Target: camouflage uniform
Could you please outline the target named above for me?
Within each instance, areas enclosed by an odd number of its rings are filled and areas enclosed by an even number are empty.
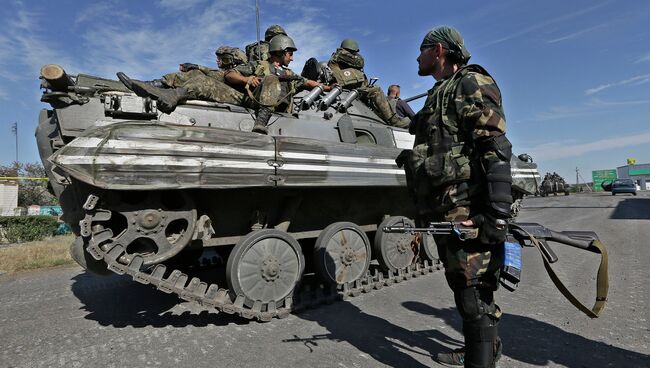
[[[254,75],[262,78],[262,82],[252,93],[254,100],[261,106],[267,107],[273,110],[283,112],[288,112],[292,110],[292,98],[296,91],[305,85],[306,79],[296,74],[289,68],[280,66],[278,67],[267,61],[262,61],[257,64]]]
[[[182,87],[189,80],[199,75],[204,75],[215,79],[221,82],[225,82],[224,77],[224,70],[218,69],[212,69],[205,66],[199,65],[197,69],[190,70],[186,72],[179,72],[171,73],[164,75],[161,79],[164,85],[170,88],[177,88]]]
[[[408,128],[410,121],[409,119],[401,119],[396,113],[395,109],[391,107],[387,98],[379,86],[368,86],[367,77],[363,71],[364,63],[363,57],[357,52],[353,52],[339,47],[332,55],[329,62],[330,69],[338,85],[346,89],[356,89],[359,91],[361,100],[365,103],[383,120],[390,125],[402,128]]]
[[[411,129],[415,134],[414,148],[407,156],[407,177],[411,194],[415,199],[419,223],[425,224],[431,221],[463,221],[490,210],[488,187],[486,183],[485,162],[494,158],[495,152],[476,149],[482,140],[503,136],[506,128],[500,92],[495,82],[483,68],[476,64],[462,67],[449,78],[438,81],[430,91],[423,107],[416,115]],[[497,327],[501,312],[494,300],[493,292],[497,289],[499,274],[503,261],[503,246],[485,239],[479,229],[477,238],[461,241],[456,235],[436,236],[439,253],[445,268],[446,279],[455,296],[456,304],[463,319],[463,330],[467,347],[487,342],[488,346],[500,346],[497,333]],[[481,361],[480,355],[475,348],[472,359]],[[466,366],[475,366],[465,360]]]

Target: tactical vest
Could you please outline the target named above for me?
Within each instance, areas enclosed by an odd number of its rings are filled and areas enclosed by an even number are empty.
[[[246,55],[251,63],[252,62],[267,61],[270,56],[270,44],[265,41],[260,41],[259,46],[259,57],[258,54],[258,44],[257,42],[249,44],[245,48]]]
[[[469,65],[461,68],[450,78],[441,82],[431,90],[423,108],[415,117],[416,121],[416,140],[410,160],[410,165],[413,172],[421,172],[425,173],[431,187],[436,188],[464,182],[469,182],[472,178],[472,171],[480,168],[473,168],[472,162],[476,162],[473,148],[465,142],[471,138],[471,132],[460,126],[454,100],[458,93],[458,89],[461,79],[471,71],[489,76],[483,68],[477,65]]]
[[[352,68],[347,68],[343,69],[337,64],[330,63],[330,68],[335,79],[338,85],[345,89],[355,89],[367,85],[367,80],[365,74],[360,70]]]
[[[347,50],[342,48],[338,48],[332,55],[329,62],[338,64],[342,69],[348,68],[352,68],[360,70],[363,69],[365,62],[362,56],[358,53],[353,53]]]

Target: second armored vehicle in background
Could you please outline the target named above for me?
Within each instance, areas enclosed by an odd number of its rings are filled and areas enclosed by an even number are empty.
[[[570,187],[560,175],[554,172],[552,173],[547,173],[544,178],[541,184],[540,189],[540,195],[544,197],[550,194],[556,195],[559,193],[564,193],[564,195],[569,195]]]

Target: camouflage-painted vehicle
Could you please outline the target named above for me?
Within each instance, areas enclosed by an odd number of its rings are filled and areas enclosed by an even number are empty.
[[[556,196],[559,193],[564,193],[565,196],[569,195],[570,187],[560,175],[554,172],[552,173],[547,173],[542,181],[540,188],[540,195],[544,197],[552,194]]]
[[[101,274],[112,272],[131,275],[135,280],[224,312],[262,320],[283,316],[300,307],[372,290],[438,269],[436,248],[431,237],[377,232],[382,226],[412,224],[413,212],[403,172],[394,161],[403,148],[412,148],[413,138],[406,130],[387,126],[350,91],[338,89],[323,95],[316,90],[297,93],[293,113],[274,113],[267,135],[252,133],[254,112],[239,106],[201,101],[188,101],[170,114],[158,113],[154,101],[134,95],[119,82],[81,74],[71,78],[57,65],[46,65],[42,70],[43,100],[54,108],[41,111],[36,135],[41,157],[49,173],[53,191],[59,198],[67,221],[77,236],[71,247],[72,257],[87,270]],[[528,194],[534,192],[535,167],[514,157],[515,191]],[[211,278],[199,277],[201,268],[196,265],[201,254],[212,260]]]

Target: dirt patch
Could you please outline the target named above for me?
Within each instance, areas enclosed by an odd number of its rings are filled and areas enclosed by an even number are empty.
[[[74,239],[74,235],[63,235],[40,241],[29,242],[15,245],[5,245],[0,248],[0,273],[13,273],[28,270],[58,266],[75,263],[69,255],[69,247]]]

